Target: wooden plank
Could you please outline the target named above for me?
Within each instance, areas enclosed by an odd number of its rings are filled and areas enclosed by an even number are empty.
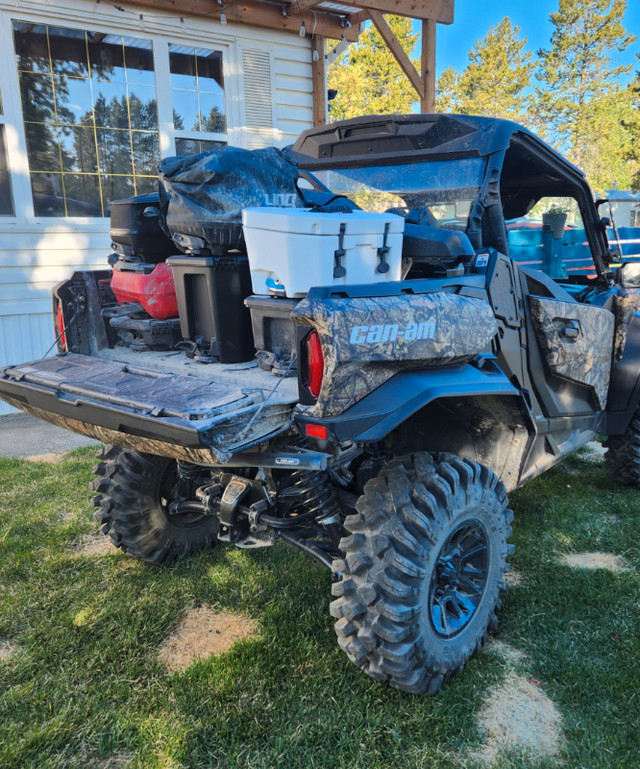
[[[419,74],[398,40],[384,18],[382,14],[375,10],[369,9],[369,16],[394,57],[408,78],[421,99],[424,97],[424,84]]]
[[[369,16],[368,11],[364,10],[356,13],[353,13],[348,16],[348,18],[352,25],[359,24],[369,20]]]
[[[325,38],[321,35],[317,34],[312,36],[312,72],[314,105],[313,114],[313,123],[314,127],[327,124],[327,94],[326,71],[325,48]],[[317,56],[314,54],[317,50]]]
[[[383,13],[406,16],[418,19],[431,19],[439,23],[452,24],[454,20],[454,0],[339,0],[340,5],[352,6],[360,9],[373,10]]]
[[[294,0],[294,2],[290,2],[287,6],[287,12],[294,15],[299,14],[310,8],[312,8],[324,1],[322,0],[297,0],[297,2]]]
[[[283,16],[281,4],[274,4],[257,0],[244,0],[227,8],[227,5],[221,6],[211,0],[134,0],[133,5],[165,11],[172,11],[179,15],[203,16],[216,20],[223,9],[228,23],[238,23],[299,34],[301,22],[301,16]],[[359,37],[359,27],[355,26],[342,28],[338,14],[309,11],[306,21],[310,30],[314,27],[318,34],[335,39],[340,39],[342,35],[353,43]]]
[[[436,32],[437,22],[431,19],[427,19],[422,21],[422,41],[421,64],[421,77],[424,89],[424,94],[421,100],[421,112],[426,113],[433,113],[435,110],[435,95],[436,79],[435,75],[436,59]]]

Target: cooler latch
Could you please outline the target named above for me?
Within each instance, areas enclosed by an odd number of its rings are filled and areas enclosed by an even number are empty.
[[[390,249],[387,245],[387,239],[390,225],[388,221],[385,226],[383,237],[383,245],[377,250],[377,255],[380,260],[375,272],[383,274],[389,271],[389,265],[386,260],[386,257]]]
[[[338,249],[335,250],[334,255],[335,263],[333,273],[333,278],[341,278],[346,276],[346,268],[341,264],[341,259],[345,256],[346,252],[343,246],[344,244],[344,237],[346,230],[346,224],[341,222],[339,232],[339,238]]]

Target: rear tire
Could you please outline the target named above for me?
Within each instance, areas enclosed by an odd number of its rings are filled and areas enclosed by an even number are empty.
[[[408,693],[435,693],[484,645],[488,630],[497,626],[496,611],[500,606],[499,591],[506,588],[503,578],[507,556],[514,548],[506,543],[511,533],[512,511],[507,508],[506,489],[491,470],[474,462],[448,454],[435,455],[420,453],[390,461],[375,479],[368,481],[356,506],[358,513],[346,518],[345,528],[353,534],[340,540],[345,559],[334,562],[334,570],[343,576],[332,588],[336,600],[330,605],[340,646],[357,666],[370,676]]]
[[[605,445],[608,449],[605,455],[605,464],[614,481],[640,489],[640,407],[635,413],[625,433],[621,435],[608,437]]]
[[[97,493],[93,500],[96,511],[93,518],[101,525],[101,531],[110,538],[113,544],[129,555],[139,560],[158,565],[166,565],[200,549],[211,547],[216,542],[219,523],[217,517],[192,513],[170,516],[168,509],[176,484],[176,461],[168,458],[139,453],[116,446],[107,446],[97,453],[100,461],[93,469],[96,478],[89,487]]]

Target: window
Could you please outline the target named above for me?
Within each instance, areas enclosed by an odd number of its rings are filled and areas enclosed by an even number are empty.
[[[159,135],[152,44],[147,41],[123,36],[14,21],[13,27],[34,208],[36,216],[108,216],[111,201],[155,189],[159,151]]]
[[[8,165],[7,150],[6,145],[4,109],[2,103],[1,94],[0,96],[0,216],[13,216],[14,212],[13,199],[10,174]]]
[[[578,201],[572,197],[545,196],[540,198],[525,216],[507,222],[511,256],[529,266],[541,270],[554,279],[562,280],[572,276],[594,277],[595,269]]]
[[[169,45],[169,62],[171,77],[171,89],[176,149],[177,155],[197,153],[226,144],[226,125],[222,63],[222,53],[217,51],[173,44]]]
[[[473,157],[450,160],[422,160],[410,163],[344,168],[317,171],[313,174],[332,192],[345,196],[365,210],[380,212],[393,208],[404,214],[413,209],[421,224],[466,230],[472,204],[479,191],[486,164],[486,159]]]

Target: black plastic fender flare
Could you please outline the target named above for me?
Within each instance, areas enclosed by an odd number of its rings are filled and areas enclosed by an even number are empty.
[[[415,413],[435,400],[446,397],[490,395],[514,396],[524,401],[524,396],[491,360],[483,359],[483,367],[467,363],[455,366],[400,372],[342,414],[325,418],[306,417],[299,411],[295,418],[301,433],[305,435],[305,424],[323,425],[339,441],[376,442],[381,440]]]

